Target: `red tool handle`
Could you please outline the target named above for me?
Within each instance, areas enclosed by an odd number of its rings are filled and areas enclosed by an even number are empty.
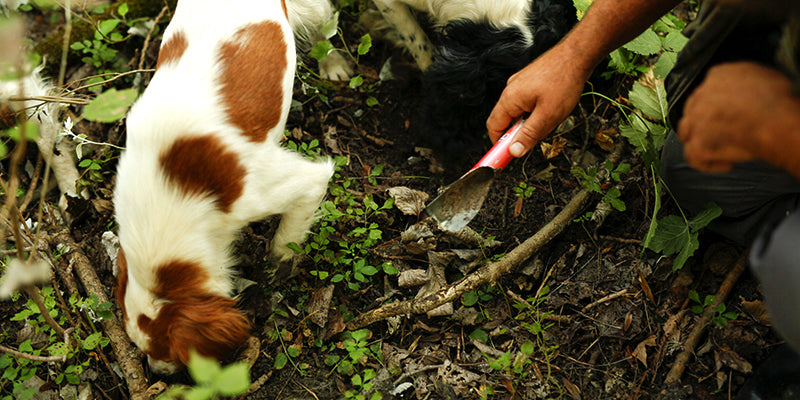
[[[510,154],[509,149],[513,135],[521,128],[525,120],[524,119],[520,119],[507,130],[498,140],[495,144],[478,162],[470,171],[484,166],[499,170],[504,168],[514,157]]]

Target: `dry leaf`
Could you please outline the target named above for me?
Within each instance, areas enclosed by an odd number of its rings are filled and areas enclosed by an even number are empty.
[[[556,168],[554,165],[550,164],[547,167],[540,171],[536,173],[533,177],[534,180],[541,181],[549,181],[553,176],[553,172]]]
[[[324,133],[324,142],[325,146],[329,149],[331,154],[342,155],[342,153],[339,147],[338,142],[336,138],[337,134],[337,130],[335,126],[329,125],[331,126],[326,126],[326,129]]]
[[[517,197],[517,199],[515,203],[514,212],[514,218],[519,217],[522,211],[523,201],[524,199],[521,197]]]
[[[742,357],[731,349],[726,347],[720,347],[719,349],[714,351],[715,360],[718,365],[723,365],[744,374],[748,374],[752,372],[752,365]]]
[[[766,308],[765,303],[761,300],[756,300],[752,301],[742,301],[741,305],[747,312],[750,315],[754,318],[760,323],[766,326],[771,326],[771,320],[767,309]]]
[[[329,285],[325,287],[318,289],[312,293],[309,303],[308,310],[310,316],[309,317],[313,323],[320,327],[324,327],[326,325],[328,317],[328,312],[333,295],[334,289],[334,285]]]
[[[540,142],[540,144],[543,156],[547,159],[551,159],[558,156],[562,153],[567,142],[566,139],[560,138],[554,139],[552,144],[544,142]]]
[[[421,212],[425,209],[427,201],[429,197],[427,193],[409,188],[404,186],[398,186],[387,189],[388,194],[395,199],[394,205],[405,215],[410,215],[419,216]]]
[[[688,309],[684,309],[676,314],[670,316],[664,325],[664,336],[667,342],[680,342],[681,331],[680,330],[680,326],[681,321],[687,310]]]
[[[617,131],[613,128],[608,128],[600,131],[595,134],[595,141],[603,150],[608,151],[612,151],[615,146],[615,137],[617,137]]]
[[[575,400],[579,400],[583,397],[581,397],[581,392],[577,385],[576,385],[569,381],[566,377],[562,377],[562,381],[565,387],[569,393],[571,398]]]
[[[647,298],[652,302],[650,303],[656,304],[652,291],[647,281],[645,276],[639,268],[637,267],[636,269],[638,274],[640,285]]]
[[[632,354],[635,358],[641,362],[647,368],[647,353],[646,346],[655,346],[656,342],[656,335],[651,335],[646,339],[638,344],[634,350]]]
[[[408,287],[421,285],[428,282],[430,279],[426,271],[421,269],[413,269],[407,270],[401,272],[398,277],[398,287]]]

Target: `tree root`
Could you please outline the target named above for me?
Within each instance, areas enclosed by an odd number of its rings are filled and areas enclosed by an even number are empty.
[[[137,400],[147,400],[146,392],[148,385],[137,351],[132,345],[125,332],[119,319],[115,316],[108,320],[103,320],[104,331],[108,336],[129,391],[130,399]],[[106,286],[99,279],[88,258],[81,252],[79,247],[71,237],[68,229],[64,229],[52,236],[50,240],[51,246],[66,245],[69,249],[64,255],[84,286],[87,293],[97,294],[100,303],[110,301],[105,291]]]
[[[359,329],[386,318],[403,314],[413,313],[418,314],[425,313],[446,303],[456,300],[463,294],[490,282],[494,282],[508,273],[531,256],[558,235],[567,226],[572,222],[588,201],[593,192],[588,189],[581,189],[572,199],[554,218],[533,235],[500,259],[486,265],[478,270],[426,297],[387,304],[359,315],[345,325],[350,330]],[[624,145],[619,144],[609,158],[615,164],[621,156]]]
[[[665,384],[670,384],[677,383],[680,379],[690,358],[695,353],[695,348],[706,328],[710,323],[715,311],[720,304],[724,303],[735,284],[746,268],[748,254],[746,251],[737,261],[733,267],[728,273],[715,296],[712,304],[706,308],[683,345],[683,351],[676,358],[670,370],[665,379]]]

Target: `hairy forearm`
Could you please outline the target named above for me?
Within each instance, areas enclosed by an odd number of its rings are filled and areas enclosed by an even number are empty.
[[[606,57],[608,53],[635,38],[666,13],[682,1],[678,0],[595,0],[583,18],[562,41],[561,47],[573,54],[575,60],[588,76],[597,64]]]

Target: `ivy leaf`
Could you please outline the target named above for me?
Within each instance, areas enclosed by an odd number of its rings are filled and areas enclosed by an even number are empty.
[[[98,23],[97,31],[95,33],[95,39],[101,40],[105,37],[108,37],[111,32],[118,26],[121,21],[117,19],[109,19],[107,20],[103,20]]]
[[[124,117],[132,104],[138,96],[138,92],[133,88],[118,90],[111,88],[98,96],[87,105],[84,110],[83,117],[91,121],[107,123],[118,121]]]
[[[334,50],[335,47],[327,40],[323,41],[320,41],[313,47],[309,53],[309,55],[318,61],[322,61],[330,52]]]
[[[637,54],[647,56],[652,55],[658,52],[662,49],[661,39],[656,32],[650,29],[648,29],[640,35],[623,46],[625,49]]]

